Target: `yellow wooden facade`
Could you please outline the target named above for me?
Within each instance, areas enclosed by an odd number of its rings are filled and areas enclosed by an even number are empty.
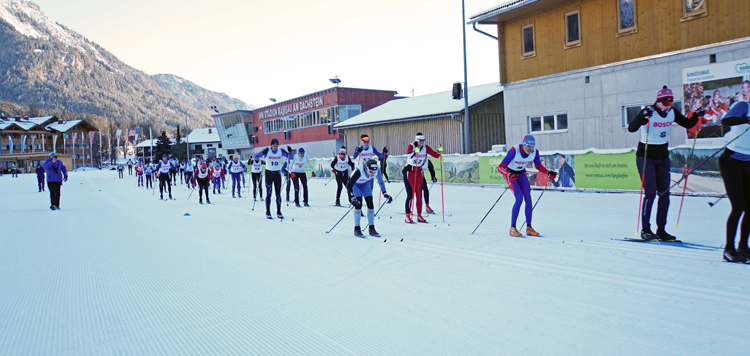
[[[750,0],[705,0],[705,13],[690,17],[683,14],[684,0],[635,0],[635,30],[627,33],[618,33],[618,18],[619,0],[541,0],[481,21],[481,24],[498,23],[498,46],[500,62],[500,82],[505,83],[613,63],[742,38],[750,37],[750,21],[746,20],[750,12]],[[566,47],[565,30],[565,14],[574,11],[579,11],[580,35],[580,45]],[[534,27],[535,51],[533,56],[523,58],[521,29],[531,23]]]

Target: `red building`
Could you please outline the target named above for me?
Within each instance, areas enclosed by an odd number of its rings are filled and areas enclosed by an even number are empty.
[[[340,146],[345,146],[345,136],[333,128],[334,124],[341,122],[394,99],[396,91],[362,89],[338,87],[334,87],[250,111],[251,115],[247,115],[248,111],[225,113],[213,115],[224,147],[229,150],[230,154],[239,152],[244,160],[252,152],[257,152],[266,147],[270,146],[271,140],[275,138],[279,140],[281,147],[291,146],[295,151],[300,147],[305,147],[307,157],[332,157]],[[247,140],[237,138],[246,135]]]

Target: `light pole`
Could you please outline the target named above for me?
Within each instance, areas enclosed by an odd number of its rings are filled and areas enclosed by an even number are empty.
[[[464,101],[465,107],[464,124],[463,122],[464,130],[464,154],[470,154],[470,146],[469,123],[469,115],[468,92],[469,90],[467,76],[467,66],[466,43],[466,35],[465,12],[465,0],[462,0],[462,18],[463,40],[463,48],[464,70]]]

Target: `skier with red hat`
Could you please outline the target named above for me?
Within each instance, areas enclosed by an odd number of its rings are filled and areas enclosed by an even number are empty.
[[[673,107],[673,92],[665,86],[657,92],[656,104],[647,106],[628,124],[628,132],[635,132],[640,129],[640,138],[636,154],[637,167],[642,181],[644,198],[640,207],[642,224],[641,239],[650,240],[675,241],[675,237],[665,231],[670,196],[668,191],[671,179],[670,174],[671,163],[669,157],[668,142],[672,126],[675,123],[687,129],[694,127],[698,121],[698,115],[689,118],[684,116],[680,111]],[[659,200],[656,217],[657,229],[656,233],[652,232],[650,225],[651,210],[658,190]]]

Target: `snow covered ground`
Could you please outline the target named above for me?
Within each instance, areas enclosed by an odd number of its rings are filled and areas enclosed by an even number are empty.
[[[469,235],[504,188],[471,186],[445,186],[446,222],[439,216],[429,216],[429,224],[404,225],[403,194],[381,211],[375,225],[384,238],[354,238],[351,213],[329,234],[325,234],[348,209],[334,207],[335,182],[312,178],[309,208],[282,207],[286,220],[266,220],[261,202],[251,211],[253,199],[232,199],[230,194],[211,196],[214,206],[200,206],[185,187],[173,187],[176,201],[161,201],[149,190],[136,187],[134,175],[120,181],[114,171],[73,172],[62,188],[61,211],[49,211],[49,193],[37,193],[35,175],[0,176],[0,201],[4,202],[0,248],[0,355],[621,355],[704,355],[747,354],[750,350],[747,323],[750,318],[750,265],[723,263],[721,256],[728,205],[725,199],[712,208],[707,203],[716,198],[686,197],[679,228],[674,228],[680,198],[673,197],[668,230],[692,245],[676,246],[615,241],[610,239],[635,236],[638,194],[601,194],[546,191],[535,212],[533,226],[545,236],[538,238],[512,238],[507,235],[512,197],[507,193],[474,235]],[[440,211],[440,183],[432,188],[432,207]],[[388,184],[388,192],[395,195],[404,187],[400,182]]]

